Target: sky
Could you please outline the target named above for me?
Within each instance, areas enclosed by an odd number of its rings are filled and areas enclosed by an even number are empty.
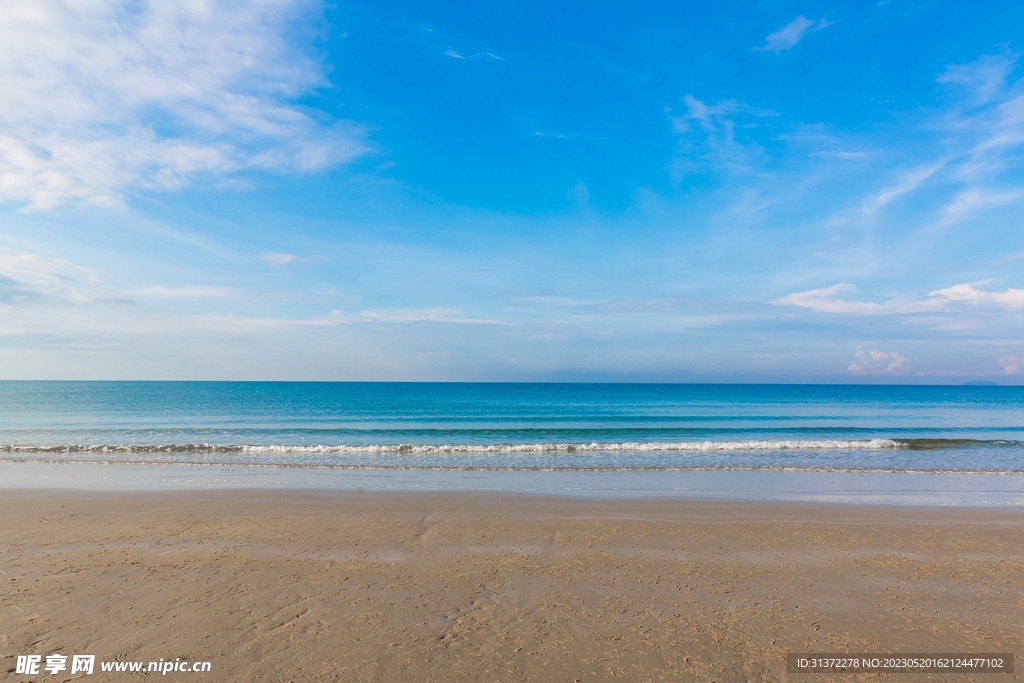
[[[5,0],[0,12],[0,379],[539,381],[901,383],[1024,382],[1024,4],[1017,2],[867,2],[601,3],[317,2],[313,0]]]

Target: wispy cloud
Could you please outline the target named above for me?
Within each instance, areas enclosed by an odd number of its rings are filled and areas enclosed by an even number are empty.
[[[995,260],[993,263],[1000,263],[1024,260],[1024,254],[1019,254],[1011,256]]]
[[[859,159],[864,159],[868,157],[870,153],[862,151],[828,150],[820,150],[813,152],[814,156],[830,159],[850,160]]]
[[[824,224],[841,235],[845,253],[852,254],[847,241],[854,229],[861,229],[866,251],[871,252],[877,226],[887,221],[886,210],[903,201],[916,207],[913,216],[921,223],[893,232],[900,235],[916,228],[919,232],[908,236],[923,250],[933,243],[938,230],[975,221],[994,209],[1024,202],[1024,192],[1013,172],[1019,168],[1024,139],[1024,79],[1013,80],[1019,54],[1007,51],[992,55],[983,55],[971,63],[946,67],[935,80],[952,91],[945,107],[928,113],[908,129],[907,140],[887,149],[883,145],[869,152],[842,150],[842,145],[863,146],[865,138],[844,140],[842,134],[809,132],[828,125],[803,124],[803,130],[776,135],[775,139],[800,145],[799,150],[822,162],[803,171],[803,177],[789,177],[786,187],[797,187],[851,174],[850,160],[865,159],[864,169],[871,171],[858,191],[846,193],[848,204],[833,212]],[[764,126],[767,118],[777,114],[734,100],[707,102],[690,95],[684,97],[685,113],[668,113],[677,142],[677,153],[669,170],[676,179],[713,170],[733,175],[744,174],[755,184],[755,195],[769,195],[758,190],[779,179],[769,162],[781,159],[763,134],[742,137],[743,129]],[[822,22],[796,21],[772,36],[802,36]],[[875,260],[869,253],[857,253],[857,262],[862,265]],[[770,194],[777,198],[783,188],[775,185]]]
[[[159,286],[149,287],[133,291],[131,294],[144,297],[175,299],[183,298],[190,299],[218,299],[233,298],[238,296],[237,290],[229,288],[193,285],[167,287]]]
[[[985,188],[973,187],[956,195],[942,210],[940,219],[935,223],[933,227],[942,227],[960,222],[972,216],[978,211],[1003,205],[1017,200],[1024,196],[1024,191],[1018,189],[999,192]]]
[[[430,308],[426,309],[399,309],[367,310],[352,314],[346,314],[340,310],[332,312],[338,319],[342,319],[346,322],[379,322],[400,323],[433,322],[468,324],[504,325],[509,323],[496,319],[471,317],[460,311],[446,308]]]
[[[332,310],[326,314],[304,318],[260,317],[215,314],[189,317],[190,325],[210,332],[245,333],[262,330],[296,328],[327,328],[363,324],[399,324],[432,323],[485,325],[507,325],[505,321],[468,316],[459,310],[444,308],[434,308],[410,309],[383,309],[356,311]]]
[[[95,272],[61,259],[50,259],[26,252],[0,247],[0,302],[9,304],[22,303],[32,303],[47,299],[66,304],[79,304],[94,301],[96,297],[95,286],[98,280]]]
[[[754,51],[770,51],[776,53],[793,48],[801,39],[833,24],[823,18],[817,21],[810,20],[801,14],[786,26],[768,35],[763,46],[756,47]]]
[[[240,335],[279,330],[359,326],[368,329],[384,326],[423,324],[463,325],[510,325],[506,320],[447,307],[391,308],[321,312],[311,311],[306,316],[240,315],[232,301],[245,301],[247,306],[264,301],[268,293],[204,284],[157,285],[127,289],[104,282],[97,272],[62,259],[50,259],[26,252],[0,247],[0,336],[50,334],[88,338],[99,336],[168,335]],[[215,301],[218,308],[206,307]]]
[[[682,98],[687,111],[680,115],[669,115],[673,132],[680,140],[677,150],[681,154],[674,160],[673,171],[679,177],[696,172],[703,166],[710,166],[720,171],[732,173],[748,172],[755,164],[762,151],[760,147],[752,143],[744,144],[736,140],[735,118],[740,115],[761,119],[774,116],[775,112],[760,109],[732,100],[719,101],[710,104],[696,98],[691,94]]]
[[[961,86],[970,96],[974,106],[981,105],[999,99],[1006,90],[1008,79],[1013,70],[1016,54],[1009,52],[999,54],[983,55],[973,63],[948,66],[936,79],[939,83]]]
[[[893,298],[883,302],[851,301],[846,297],[858,291],[855,286],[848,284],[839,284],[824,288],[794,293],[772,301],[778,305],[788,305],[809,309],[815,312],[860,315],[883,315],[944,311],[955,305],[982,306],[994,306],[1015,310],[1024,308],[1024,289],[1010,288],[1001,292],[981,289],[976,285],[985,285],[988,281],[973,283],[967,283],[929,292],[927,298],[915,297]]]
[[[867,315],[874,315],[894,312],[890,303],[884,304],[869,302],[848,301],[842,296],[857,291],[855,286],[848,284],[837,284],[826,288],[809,290],[790,294],[773,301],[776,305],[787,305],[810,309],[816,312]]]
[[[265,252],[260,255],[260,259],[272,267],[282,266],[292,262],[296,259],[296,256],[292,254],[273,252]]]
[[[448,48],[444,53],[448,56],[457,59],[473,59],[482,57],[499,61],[505,61],[503,58],[491,52],[480,52],[468,55],[468,57],[460,53],[456,50],[452,48]]]
[[[879,191],[865,200],[862,207],[863,214],[870,217],[899,197],[912,192],[920,187],[925,182],[945,167],[949,160],[942,160],[935,162],[929,163],[922,166],[901,172],[896,183]]]
[[[223,299],[239,297],[239,292],[231,288],[201,285],[151,286],[128,290],[114,288],[104,284],[97,272],[62,259],[50,259],[26,252],[0,247],[0,305],[40,308],[45,304],[61,306],[93,306],[110,302],[119,307],[141,298],[170,299]]]
[[[877,250],[884,239],[877,229],[892,220],[894,212],[913,209],[904,215],[900,227],[890,225],[889,236],[900,236],[904,241],[900,248],[925,254],[939,243],[938,236],[955,226],[979,224],[997,208],[1019,206],[1024,200],[1024,194],[1019,185],[1020,154],[1024,144],[1024,79],[1012,80],[1018,57],[1016,53],[1006,52],[982,56],[968,64],[948,66],[935,80],[950,90],[942,108],[927,114],[907,130],[906,141],[872,156],[872,172],[882,182],[868,181],[856,202],[833,213],[827,223],[841,239],[844,254],[855,254],[847,239],[859,228],[863,247],[857,254],[851,272],[871,262],[877,268],[887,257]],[[888,166],[879,166],[888,159]]]
[[[517,290],[500,293],[497,296],[501,298],[522,299],[533,299],[552,297],[556,292],[549,290]]]
[[[983,55],[970,64],[949,66],[936,80],[959,90],[963,103],[950,109],[940,123],[949,137],[947,144],[957,150],[957,154],[942,161],[942,166],[949,166],[949,181],[967,185],[941,208],[938,220],[930,227],[940,227],[969,220],[982,211],[1019,200],[1024,195],[1013,180],[1004,178],[1004,172],[1018,166],[1020,149],[1024,143],[1024,81],[1010,81],[1019,56],[1015,53],[1006,52],[996,55]]]
[[[318,117],[292,102],[327,83],[323,65],[294,44],[296,25],[317,8],[305,0],[212,0],[208,2],[171,2],[115,0],[75,3],[57,0],[6,2],[0,10],[0,88],[5,94],[0,113],[0,200],[23,202],[28,209],[43,209],[72,202],[117,207],[133,192],[148,190],[176,190],[201,177],[218,181],[249,168],[277,172],[315,172],[364,153],[364,132],[352,123]]]

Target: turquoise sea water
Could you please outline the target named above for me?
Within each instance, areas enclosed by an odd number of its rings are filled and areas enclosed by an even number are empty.
[[[643,472],[707,471],[1024,473],[1024,388],[995,386],[880,386],[595,384],[114,382],[0,382],[0,463],[221,465],[390,471]]]

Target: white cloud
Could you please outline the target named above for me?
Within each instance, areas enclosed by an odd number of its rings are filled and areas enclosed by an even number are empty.
[[[977,289],[971,282],[935,291],[929,293],[930,297],[944,299],[951,302],[957,302],[975,305],[997,305],[1012,309],[1018,309],[1024,307],[1024,289],[1009,288],[1004,292],[993,292]]]
[[[999,360],[1003,373],[1010,375],[1020,374],[1024,368],[1024,357],[1018,356],[1005,356]]]
[[[465,57],[453,49],[447,49],[445,53],[447,56],[458,59],[465,59]]]
[[[772,51],[777,53],[791,48],[805,37],[832,24],[823,18],[818,21],[809,20],[805,16],[801,15],[786,26],[767,36],[765,44],[754,49],[758,51]]]
[[[291,254],[274,252],[265,252],[260,255],[260,259],[269,265],[275,267],[287,264],[293,262],[296,258],[296,256]]]
[[[842,295],[856,292],[856,287],[849,284],[837,284],[827,288],[817,289],[794,293],[771,302],[780,305],[790,305],[810,309],[816,312],[864,315],[876,315],[896,312],[893,308],[892,302],[881,304],[870,302],[847,301]]]
[[[956,305],[979,306],[994,306],[1015,310],[1024,307],[1024,289],[1010,288],[1002,292],[979,289],[976,285],[988,284],[989,280],[975,283],[967,283],[929,292],[927,298],[912,297],[896,298],[880,303],[847,300],[844,296],[856,292],[856,287],[849,284],[839,284],[824,288],[795,293],[776,299],[772,303],[779,305],[790,305],[809,309],[815,312],[860,315],[881,315],[919,313],[947,310]]]
[[[303,0],[194,0],[175,2],[112,0],[28,0],[0,5],[0,90],[5,94],[0,113],[0,200],[23,201],[30,210],[70,203],[117,206],[133,191],[179,189],[199,178],[219,180],[248,168],[282,172],[315,172],[363,153],[363,132],[351,123],[320,118],[291,102],[327,83],[323,65],[298,46],[299,18],[315,9]]]
[[[854,355],[854,360],[848,366],[849,371],[856,374],[902,374],[909,370],[910,366],[906,363],[906,357],[895,352],[886,352],[875,350],[865,352],[858,346]]]

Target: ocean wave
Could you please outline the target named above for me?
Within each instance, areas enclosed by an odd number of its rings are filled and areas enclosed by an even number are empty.
[[[24,459],[0,457],[0,463],[13,463],[75,465],[187,466],[192,467],[262,468],[316,470],[364,470],[456,472],[776,472],[811,473],[905,474],[988,475],[1024,475],[1024,469],[945,468],[846,466],[724,465],[689,466],[677,465],[653,466],[493,466],[353,464],[301,463],[275,462],[113,460],[87,459]]]
[[[355,445],[348,444],[318,445],[237,444],[233,445],[209,444],[100,444],[30,445],[12,444],[0,447],[0,453],[45,454],[260,454],[322,454],[383,455],[478,454],[553,453],[666,452],[763,451],[799,450],[881,450],[907,448],[907,443],[889,439],[877,438],[868,440],[765,440],[731,441],[641,442],[579,442],[507,444],[377,444]]]

